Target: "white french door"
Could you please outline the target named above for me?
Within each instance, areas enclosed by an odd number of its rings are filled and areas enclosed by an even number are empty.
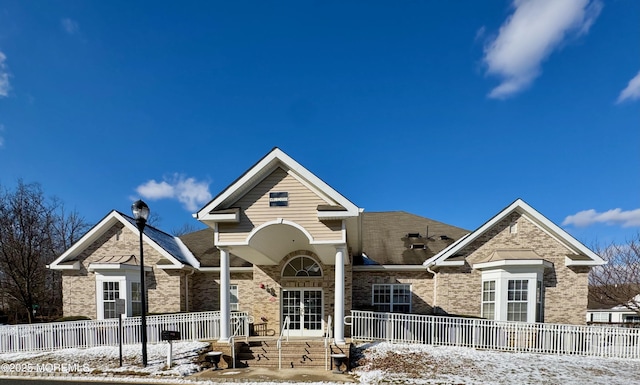
[[[284,289],[282,292],[282,322],[287,316],[290,318],[289,333],[290,336],[323,336],[323,308],[322,289],[296,289]]]

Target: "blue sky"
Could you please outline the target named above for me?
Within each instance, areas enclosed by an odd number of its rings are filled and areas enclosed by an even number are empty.
[[[159,227],[169,232],[188,223],[199,225],[190,216],[276,145],[366,211],[403,210],[473,230],[519,197],[587,245],[627,240],[640,230],[640,2],[634,0],[404,1],[275,1],[271,2],[45,1],[4,0],[0,6],[0,184],[11,189],[18,179],[40,183],[47,195],[56,195],[94,224],[113,208],[129,214],[132,201],[141,196],[160,217]]]

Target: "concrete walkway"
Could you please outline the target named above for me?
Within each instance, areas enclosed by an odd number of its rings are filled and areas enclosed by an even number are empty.
[[[297,383],[312,382],[334,382],[353,383],[357,382],[349,373],[339,374],[322,369],[276,369],[255,367],[253,368],[246,368],[215,370],[210,369],[194,374],[190,378],[204,379],[220,382],[291,382]]]

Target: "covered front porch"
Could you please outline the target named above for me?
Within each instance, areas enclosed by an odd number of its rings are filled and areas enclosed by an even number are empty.
[[[259,227],[249,235],[244,243],[217,247],[220,251],[220,294],[221,330],[219,342],[229,342],[231,331],[226,321],[231,315],[232,307],[236,307],[231,298],[232,277],[229,262],[232,254],[253,264],[252,279],[246,283],[238,301],[240,309],[249,313],[254,319],[256,330],[265,329],[264,334],[277,336],[283,334],[292,337],[324,337],[327,333],[326,329],[330,318],[332,326],[331,332],[337,343],[344,343],[344,323],[345,309],[350,309],[350,290],[351,272],[345,243],[314,243],[309,234],[304,228],[292,222],[280,220]]]

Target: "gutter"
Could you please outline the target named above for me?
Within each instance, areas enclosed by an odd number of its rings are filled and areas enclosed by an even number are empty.
[[[434,262],[431,263],[426,265],[426,271],[432,274],[433,274],[434,279],[433,298],[433,305],[434,313],[435,315],[435,310],[437,306],[437,294],[438,280],[438,276],[435,271],[434,272],[431,268],[432,266],[436,266]]]
[[[358,266],[353,266],[352,270],[355,271],[369,272],[384,271],[414,271],[419,272],[424,271],[424,266],[420,265],[356,265]]]
[[[230,267],[230,272],[253,272],[253,266],[249,266],[251,267]],[[222,269],[219,267],[200,267],[197,271],[204,272],[215,272],[219,273]]]

